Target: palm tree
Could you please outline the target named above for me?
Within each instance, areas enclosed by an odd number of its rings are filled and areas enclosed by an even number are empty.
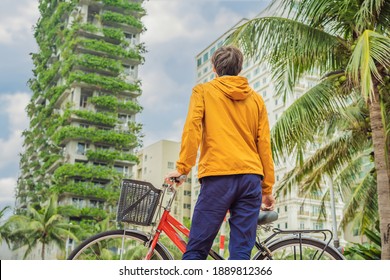
[[[10,238],[14,246],[13,249],[14,250],[26,247],[24,257],[25,259],[40,242],[41,246],[41,257],[43,261],[45,258],[46,246],[53,243],[63,250],[65,249],[65,245],[67,238],[71,238],[77,240],[76,236],[71,231],[78,227],[75,225],[71,225],[61,216],[57,213],[57,200],[56,196],[52,196],[46,206],[44,206],[39,210],[33,208],[29,208],[27,215],[14,215],[9,218],[5,225],[11,233]]]
[[[350,259],[378,260],[381,258],[381,238],[377,228],[376,230],[367,230],[365,234],[369,241],[362,244],[355,243],[355,244],[346,247],[344,255]]]
[[[297,153],[298,165],[303,166],[303,157],[307,144],[317,139],[320,132],[325,130],[324,123],[328,124],[333,116],[341,115],[353,103],[357,104],[359,99],[365,101],[358,114],[368,113],[369,128],[350,135],[350,140],[355,137],[369,137],[372,143],[375,171],[371,172],[377,187],[378,205],[382,243],[382,259],[390,259],[390,244],[387,229],[390,222],[390,166],[389,162],[390,124],[390,79],[389,75],[390,57],[390,40],[388,27],[390,23],[390,2],[383,0],[300,0],[281,0],[272,2],[271,7],[280,12],[281,16],[271,16],[253,19],[238,28],[229,40],[241,46],[245,53],[270,64],[277,92],[285,97],[292,92],[295,85],[304,74],[314,74],[323,76],[318,85],[310,90],[312,92],[300,100],[302,106],[295,108],[296,110],[284,115],[273,129],[272,136],[275,153]],[[323,166],[333,167],[329,157]],[[335,135],[347,136],[344,130]],[[333,170],[332,174],[337,174],[341,170]],[[319,174],[323,171],[318,169]]]
[[[0,224],[0,245],[2,244],[3,240],[5,240],[9,246],[8,237],[8,232],[6,228],[3,224]],[[5,206],[0,212],[0,220],[2,219],[5,213],[10,207],[9,206]]]

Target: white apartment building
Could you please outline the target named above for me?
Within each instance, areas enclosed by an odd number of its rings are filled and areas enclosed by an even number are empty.
[[[176,169],[176,162],[178,158],[180,150],[180,142],[178,142],[167,140],[161,140],[144,148],[138,152],[139,163],[135,168],[135,179],[149,182],[157,188],[161,188],[165,175],[170,172]],[[183,183],[177,190],[177,195],[172,208],[172,215],[182,222],[184,217],[190,218],[191,210],[191,174],[189,174],[186,182]]]

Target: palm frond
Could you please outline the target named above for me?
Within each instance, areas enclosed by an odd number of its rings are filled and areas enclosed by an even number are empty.
[[[275,188],[276,195],[283,194],[285,195],[294,186],[299,185],[299,189],[302,195],[309,197],[312,193],[317,194],[322,189],[321,180],[325,174],[329,174],[332,178],[337,178],[337,174],[347,166],[356,160],[361,154],[361,149],[364,149],[368,144],[365,142],[368,140],[357,133],[344,133],[327,142],[326,144],[315,151],[315,153],[305,159],[303,165],[296,165],[293,169],[286,173],[280,183]],[[355,164],[357,165],[362,162],[359,161]],[[358,165],[353,168],[357,169]],[[352,169],[347,172],[352,172]]]
[[[356,45],[347,67],[347,72],[351,79],[360,89],[362,95],[367,103],[368,99],[372,102],[374,101],[374,83],[373,78],[382,83],[382,77],[378,69],[379,66],[386,68],[390,67],[390,38],[370,30],[365,30],[362,35],[358,39]]]
[[[285,111],[271,130],[271,137],[273,144],[273,156],[277,162],[279,156],[285,153],[290,154],[296,149],[299,143],[305,147],[307,142],[313,142],[316,134],[319,128],[323,127],[325,121],[331,117],[339,114],[340,108],[346,108],[347,99],[345,96],[337,94],[337,88],[333,85],[334,78],[330,78],[318,84],[309,90],[299,98]]]
[[[359,33],[362,33],[364,29],[369,29],[373,30],[376,24],[382,9],[386,1],[387,0],[364,0],[361,4],[359,10],[356,15],[356,25]]]
[[[245,23],[236,29],[232,35],[228,38],[227,43],[240,46],[244,53],[251,58],[255,58],[259,63],[266,61],[272,65],[272,72],[275,82],[278,86],[278,94],[286,94],[301,76],[305,73],[325,73],[341,67],[345,64],[343,56],[340,55],[341,51],[347,49],[340,43],[340,39],[322,30],[311,27],[303,23],[286,18],[280,17],[264,17],[253,19]]]
[[[360,225],[360,230],[362,231],[367,228],[370,228],[375,221],[372,218],[377,216],[377,210],[378,212],[377,204],[376,183],[376,179],[373,175],[374,170],[370,170],[372,171],[366,173],[359,184],[354,189],[349,200],[345,206],[343,219],[339,225],[343,227],[355,219]]]

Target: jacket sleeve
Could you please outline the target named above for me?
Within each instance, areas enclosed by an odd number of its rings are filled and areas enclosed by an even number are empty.
[[[264,175],[264,179],[262,183],[262,194],[272,194],[272,189],[275,182],[274,167],[274,163],[272,157],[271,145],[270,130],[267,111],[264,102],[261,102],[262,106],[260,108],[260,115],[258,132],[257,147],[258,152],[263,168]]]
[[[202,135],[202,125],[204,113],[204,103],[203,90],[200,84],[193,88],[192,93],[190,100],[186,121],[183,129],[181,147],[179,158],[176,164],[176,170],[182,174],[188,174],[196,163],[197,153],[201,139]]]

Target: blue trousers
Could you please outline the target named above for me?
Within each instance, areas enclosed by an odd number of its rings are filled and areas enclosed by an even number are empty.
[[[194,210],[190,232],[189,240],[182,260],[202,260],[206,259],[225,216],[228,210],[230,211],[229,225],[230,225],[229,259],[236,260],[246,260],[250,259],[250,255],[256,239],[257,220],[262,200],[261,176],[253,174],[241,174],[237,175],[215,176],[205,177],[201,179],[201,190],[196,204]]]

